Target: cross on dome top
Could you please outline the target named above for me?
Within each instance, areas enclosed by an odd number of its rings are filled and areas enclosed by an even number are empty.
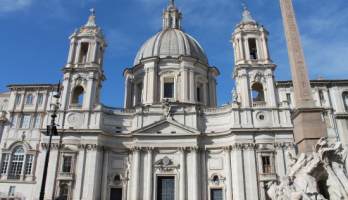
[[[181,16],[182,16],[181,12],[177,9],[175,5],[174,0],[169,0],[168,3],[167,9],[164,11],[163,16],[163,29],[170,29],[168,28],[176,29],[180,29],[181,27]]]
[[[97,27],[96,22],[96,12],[94,8],[92,8],[89,10],[91,14],[90,15],[86,24],[85,23],[85,27]]]
[[[240,22],[244,23],[251,22],[256,23],[256,22],[253,18],[250,11],[249,10],[245,3],[242,4],[243,8],[242,21]]]

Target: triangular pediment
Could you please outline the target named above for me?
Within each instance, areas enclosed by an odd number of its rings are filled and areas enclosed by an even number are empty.
[[[137,130],[133,131],[133,134],[144,134],[149,135],[147,134],[166,135],[196,135],[200,134],[199,131],[193,128],[184,125],[172,120],[165,119],[154,123]]]

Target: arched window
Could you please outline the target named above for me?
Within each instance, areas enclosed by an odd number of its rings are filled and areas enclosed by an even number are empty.
[[[11,179],[20,179],[20,177],[24,163],[25,152],[22,146],[19,146],[15,148],[12,154],[10,166],[8,178]]]
[[[81,106],[83,104],[84,90],[82,86],[77,86],[73,91],[72,99],[71,103],[76,105],[80,105]]]
[[[22,145],[15,147],[13,151],[9,153],[4,153],[2,154],[1,165],[0,170],[1,168],[1,175],[7,175],[8,179],[16,180],[21,179],[21,175],[22,176],[32,175],[33,172],[32,167],[33,169],[34,155],[32,154],[26,154],[26,153]]]
[[[348,91],[346,91],[342,93],[343,103],[344,101],[345,110],[348,111]]]
[[[69,195],[69,188],[68,184],[64,183],[61,183],[59,187],[59,199],[62,200],[67,200]]]
[[[258,102],[262,101],[263,102],[265,101],[264,94],[264,89],[262,84],[258,82],[257,82],[252,85],[252,96],[253,102]]]
[[[27,95],[26,99],[25,104],[32,105],[33,103],[33,96],[34,95],[31,94]]]

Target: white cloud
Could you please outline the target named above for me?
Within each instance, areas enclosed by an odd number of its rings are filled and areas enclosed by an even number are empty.
[[[0,13],[6,13],[15,11],[22,10],[28,7],[32,4],[33,1],[31,0],[0,0]]]

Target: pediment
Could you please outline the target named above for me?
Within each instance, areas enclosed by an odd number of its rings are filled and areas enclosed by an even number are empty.
[[[137,130],[133,131],[133,134],[143,134],[150,135],[148,134],[165,135],[197,135],[201,133],[197,130],[179,123],[173,120],[171,120],[165,119],[167,120],[162,120],[149,125]]]

